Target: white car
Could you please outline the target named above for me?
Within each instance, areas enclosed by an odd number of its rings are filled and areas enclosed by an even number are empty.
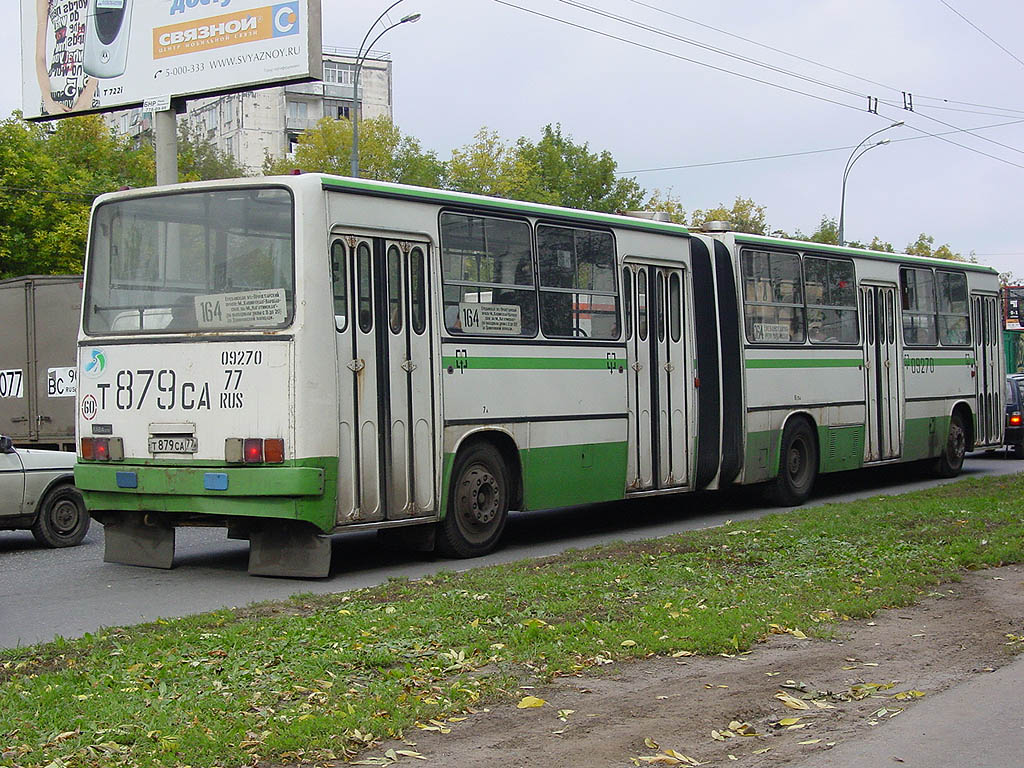
[[[0,530],[29,529],[40,544],[49,547],[67,547],[79,544],[86,535],[90,522],[81,493],[75,488],[73,473],[76,457],[74,453],[28,449],[15,449],[9,436],[0,436]]]

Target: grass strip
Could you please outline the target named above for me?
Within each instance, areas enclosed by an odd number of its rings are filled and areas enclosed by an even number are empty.
[[[240,766],[263,762],[308,762],[351,758],[373,742],[513,696],[519,685],[625,658],[686,651],[713,653],[742,651],[766,636],[772,623],[823,637],[840,622],[911,602],[929,585],[954,579],[962,570],[1024,561],[1024,474],[970,480],[909,494],[826,506],[644,542],[603,546],[553,557],[405,581],[339,595],[295,597],[288,601],[104,631],[78,639],[0,652],[0,766]]]

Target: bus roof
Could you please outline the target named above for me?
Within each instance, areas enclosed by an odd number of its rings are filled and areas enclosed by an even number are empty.
[[[782,247],[806,250],[813,250],[856,257],[904,263],[919,263],[923,265],[962,269],[997,274],[998,270],[988,266],[969,262],[918,256],[811,242],[736,232],[735,236],[736,242],[757,245]]]
[[[565,219],[622,228],[636,229],[680,236],[687,236],[690,232],[685,226],[669,222],[656,221],[638,217],[581,210],[537,203],[525,202],[466,193],[347,177],[319,174],[324,188],[353,193],[454,205],[462,205],[502,212],[512,212],[527,215]]]

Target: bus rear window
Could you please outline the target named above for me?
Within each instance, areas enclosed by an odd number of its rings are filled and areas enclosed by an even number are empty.
[[[290,191],[280,188],[248,188],[154,195],[107,203],[97,207],[92,222],[86,284],[85,333],[92,334],[172,333],[280,328],[291,324],[294,304],[294,274],[293,203]]]

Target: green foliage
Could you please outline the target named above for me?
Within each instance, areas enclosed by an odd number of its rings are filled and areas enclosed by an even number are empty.
[[[737,196],[731,208],[727,208],[722,204],[715,208],[705,210],[695,209],[691,217],[691,225],[696,228],[703,227],[708,221],[726,221],[730,223],[734,231],[746,233],[763,235],[767,233],[766,210],[765,206],[758,205],[751,199]]]
[[[138,187],[152,182],[152,152],[134,149],[116,138],[98,116],[69,118],[50,125],[27,123],[16,114],[0,123],[0,278],[31,274],[55,274],[79,272],[82,268],[90,206],[95,195],[127,185]]]
[[[204,137],[196,130],[190,128],[188,123],[181,121],[178,126],[178,173],[180,182],[242,177],[246,175],[245,168],[236,161],[233,157],[222,152],[211,142]]]
[[[542,190],[534,177],[536,169],[520,156],[518,146],[504,142],[496,132],[481,128],[471,143],[452,151],[450,159],[445,165],[444,187],[462,192],[552,204],[557,204],[557,199]]]
[[[660,189],[656,189],[651,194],[647,201],[643,206],[644,210],[656,212],[667,213],[672,222],[685,225],[687,222],[687,214],[680,201],[672,194],[672,190],[670,189],[663,193]]]
[[[638,208],[643,204],[644,192],[635,179],[616,176],[616,164],[609,151],[591,152],[587,143],[577,144],[558,126],[546,125],[538,142],[522,137],[513,143],[503,141],[497,133],[483,128],[476,135],[473,142],[453,151],[446,168],[444,186],[453,190],[603,212],[621,212]]]
[[[0,123],[0,279],[29,274],[68,274],[82,271],[91,203],[97,195],[124,187],[150,186],[155,182],[154,151],[149,135],[136,144],[116,136],[98,115],[69,118],[46,124],[26,122],[16,113]],[[179,174],[182,181],[241,176],[244,169],[182,123],[179,129]]]
[[[609,660],[681,653],[735,653],[749,648],[778,628],[829,637],[838,622],[913,602],[931,585],[956,578],[962,570],[1024,561],[1024,526],[1017,501],[1024,492],[1024,475],[1005,475],[941,486],[911,494],[830,505],[642,542],[620,543],[546,558],[386,584],[346,594],[296,597],[285,602],[104,631],[81,639],[0,651],[0,733],[9,736],[0,764],[30,768],[50,765],[155,766],[289,764],[352,760],[363,749],[384,738],[450,728],[448,718],[492,701],[519,699],[527,670],[532,683],[606,664]]]
[[[533,182],[539,185],[541,194],[555,199],[560,206],[605,212],[621,212],[637,208],[643,204],[644,191],[634,179],[615,175],[617,165],[609,151],[591,152],[587,143],[576,144],[569,135],[563,133],[560,125],[543,127],[541,139],[535,143],[521,137],[517,145],[518,154],[534,171],[536,176]]]
[[[384,181],[432,187],[440,186],[442,166],[433,152],[425,152],[417,140],[405,134],[386,117],[377,117],[359,121],[359,164],[361,177]],[[262,170],[267,175],[287,173],[296,168],[309,172],[319,172],[350,176],[351,168],[352,124],[348,119],[323,118],[313,128],[306,131],[299,137],[294,159],[265,157]]]
[[[948,244],[941,245],[933,249],[935,238],[922,232],[916,241],[906,246],[905,252],[912,255],[960,261],[964,260],[960,253],[953,252]]]

